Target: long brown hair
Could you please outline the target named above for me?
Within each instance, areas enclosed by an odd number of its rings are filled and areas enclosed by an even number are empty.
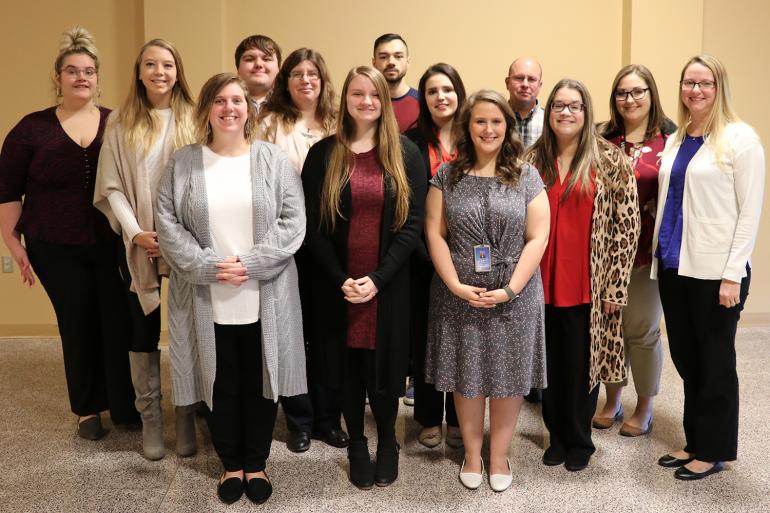
[[[460,75],[454,67],[445,63],[438,63],[431,66],[425,71],[420,80],[418,88],[419,98],[419,113],[417,124],[420,134],[426,142],[434,147],[440,159],[441,156],[441,146],[438,138],[436,125],[433,121],[432,116],[427,104],[426,95],[426,85],[428,80],[435,75],[443,74],[449,79],[454,89],[457,99],[457,106],[452,123],[456,120],[461,112],[466,100],[466,91]]]
[[[501,148],[496,158],[496,174],[502,183],[513,186],[517,184],[521,173],[522,159],[524,148],[515,129],[514,114],[509,104],[501,94],[493,90],[483,89],[469,96],[459,115],[455,119],[458,136],[457,147],[459,156],[449,164],[449,184],[451,189],[477,164],[477,156],[469,131],[473,108],[482,101],[495,105],[502,113],[505,120],[506,126]]]
[[[573,89],[579,93],[584,107],[584,123],[578,142],[578,147],[573,160],[571,175],[564,193],[562,199],[568,197],[575,188],[584,191],[589,191],[591,176],[591,169],[597,165],[601,158],[601,154],[598,143],[598,137],[594,123],[594,117],[591,97],[585,85],[579,81],[565,78],[559,81],[552,90],[545,107],[543,134],[530,149],[528,153],[533,157],[534,164],[540,172],[546,186],[550,188],[555,182],[558,177],[558,169],[556,165],[556,159],[558,155],[558,147],[555,134],[550,123],[550,117],[552,110],[552,104],[557,93],[563,88]]]
[[[292,70],[305,60],[312,62],[318,68],[320,83],[320,92],[315,113],[316,119],[321,122],[323,132],[325,136],[333,132],[336,124],[337,115],[334,102],[335,94],[326,64],[321,54],[311,48],[301,48],[292,52],[283,63],[276,77],[272,91],[265,107],[260,111],[258,121],[262,121],[268,114],[273,114],[273,121],[269,128],[273,136],[279,125],[283,125],[286,129],[290,129],[300,116],[300,111],[294,103],[289,90],[289,81]]]
[[[618,102],[615,98],[615,94],[622,79],[629,75],[634,74],[643,80],[647,85],[650,102],[650,110],[644,139],[649,140],[659,133],[664,133],[664,127],[668,120],[664,113],[655,80],[651,72],[646,66],[639,64],[630,64],[620,69],[613,81],[610,93],[609,104],[610,120],[600,128],[603,137],[611,138],[625,133],[624,120],[618,108]]]
[[[355,123],[347,108],[347,94],[350,82],[358,75],[366,76],[373,84],[378,93],[381,106],[381,114],[377,126],[377,152],[379,162],[393,192],[395,200],[394,216],[392,230],[397,232],[407,221],[411,191],[407,178],[397,122],[393,111],[386,80],[380,72],[370,66],[360,66],[351,69],[346,78],[342,89],[339,112],[340,118],[328,161],[320,198],[320,224],[330,231],[334,231],[337,217],[343,218],[340,208],[340,199],[342,191],[350,179],[350,168],[353,157],[350,147],[355,131]]]

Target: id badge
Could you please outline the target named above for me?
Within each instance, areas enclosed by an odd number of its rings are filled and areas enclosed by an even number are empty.
[[[491,272],[491,249],[490,245],[483,244],[474,246],[474,260],[475,272],[480,273]]]

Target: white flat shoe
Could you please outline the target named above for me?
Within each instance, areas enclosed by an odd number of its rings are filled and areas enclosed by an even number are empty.
[[[478,489],[482,482],[483,482],[483,478],[482,474],[484,469],[483,460],[482,458],[482,469],[481,473],[468,472],[464,472],[465,460],[464,459],[459,474],[459,478],[462,484],[467,488],[473,490]]]
[[[501,492],[507,490],[511,486],[512,482],[512,472],[509,459],[507,462],[509,470],[509,474],[489,474],[489,483],[492,490],[496,492]]]

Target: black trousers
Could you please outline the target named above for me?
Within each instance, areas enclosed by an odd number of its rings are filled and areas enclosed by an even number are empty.
[[[278,404],[262,396],[262,355],[260,322],[246,325],[215,325],[216,363],[216,374],[213,393],[213,410],[207,418],[214,447],[226,470],[232,472],[242,470],[247,473],[264,471],[270,450]]]
[[[66,378],[71,409],[77,416],[85,416],[109,409],[113,423],[135,423],[140,421],[134,405],[135,396],[131,380],[128,356],[130,325],[125,298],[115,256],[118,242],[116,237],[115,241],[84,246],[61,245],[29,240],[27,244],[29,259],[55,310],[62,344]]]
[[[544,423],[550,434],[551,445],[565,450],[568,455],[573,452],[590,456],[596,450],[591,438],[591,421],[596,409],[599,387],[595,387],[589,393],[590,335],[589,331],[590,319],[590,304],[570,307],[555,307],[551,305],[545,305],[545,324],[547,371],[548,387],[544,390],[542,407]]]
[[[441,426],[446,411],[446,422],[448,426],[459,427],[454,401],[453,394],[436,391],[434,385],[425,382],[425,367],[430,284],[433,274],[432,267],[418,261],[413,257],[412,266],[413,272],[410,284],[412,305],[410,320],[410,336],[412,340],[413,373],[414,381],[414,419],[424,427],[430,427]]]
[[[160,307],[145,315],[136,293],[130,290],[132,280],[126,258],[125,248],[122,242],[117,247],[117,258],[120,274],[124,284],[124,288],[128,305],[128,310],[131,320],[131,329],[130,352],[153,352],[158,350],[161,326]]]
[[[369,403],[377,426],[378,444],[395,441],[395,423],[398,411],[398,396],[391,397],[382,395],[376,392],[375,371],[375,354],[373,350],[348,348],[348,361],[347,378],[344,391],[343,413],[351,442],[366,440],[364,433],[364,420],[366,396],[368,391]]]
[[[694,455],[698,460],[710,462],[735,460],[737,456],[739,406],[739,386],[736,367],[735,339],[739,317],[748,295],[751,273],[741,281],[739,305],[728,309],[718,304],[721,280],[703,280],[678,275],[677,269],[667,269],[659,272],[659,288],[672,360],[684,384],[684,411],[683,422],[686,441],[685,451]]]

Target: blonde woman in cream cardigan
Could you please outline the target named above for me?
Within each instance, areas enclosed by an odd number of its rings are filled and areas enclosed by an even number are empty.
[[[143,455],[149,460],[159,460],[165,456],[162,426],[159,341],[160,331],[160,276],[168,273],[160,254],[152,216],[156,189],[172,151],[193,141],[192,99],[184,74],[181,58],[175,47],[165,40],[153,39],[142,47],[134,65],[130,91],[121,109],[110,116],[101,151],[97,176],[94,203],[108,218],[113,229],[122,236],[125,247],[118,259],[127,294],[132,323],[130,358],[132,379],[136,395],[136,407],[141,415],[143,424]],[[194,417],[194,405],[176,408],[176,451],[181,456],[190,456],[196,452]]]
[[[685,446],[660,457],[658,465],[675,469],[674,477],[681,480],[698,480],[721,471],[725,461],[737,460],[739,408],[739,386],[736,365],[735,337],[740,314],[747,299],[751,277],[750,259],[756,240],[762,210],[765,173],[764,151],[756,131],[739,119],[733,108],[727,72],[718,58],[706,54],[692,57],[681,71],[678,110],[678,130],[667,142],[661,159],[656,221],[654,231],[651,277],[658,280],[671,357],[683,382],[684,396],[683,421]]]

